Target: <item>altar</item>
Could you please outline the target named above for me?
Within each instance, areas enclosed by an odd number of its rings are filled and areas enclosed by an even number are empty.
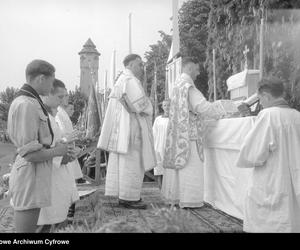
[[[253,127],[256,117],[252,116],[251,117],[235,118],[222,119],[217,121],[209,121],[207,137],[205,141],[204,155],[205,159],[204,170],[204,201],[221,210],[228,214],[243,220],[243,207],[245,199],[247,186],[251,176],[253,169],[245,168],[237,168],[235,165],[241,145],[245,137],[252,127]]]

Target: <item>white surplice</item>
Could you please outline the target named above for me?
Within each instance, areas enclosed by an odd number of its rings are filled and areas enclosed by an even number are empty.
[[[77,189],[74,179],[74,176],[72,168],[69,164],[65,165],[60,165],[62,157],[54,157],[53,160],[52,174],[51,203],[53,205],[41,209],[38,221],[38,225],[53,224],[62,222],[67,219],[67,216],[70,205],[80,198]],[[49,117],[54,136],[53,144],[58,141],[62,138],[62,133],[58,125],[53,116],[49,114]]]
[[[57,111],[58,111],[55,117],[55,119],[59,126],[62,132],[62,136],[65,136],[69,134],[73,131],[73,126],[70,118],[66,111],[61,107],[58,107]],[[77,159],[74,161],[69,163],[70,166],[72,166],[72,169],[74,173],[74,177],[75,179],[79,179],[83,177],[83,176],[80,165]]]
[[[150,100],[145,94],[140,82],[133,74],[130,70],[126,69],[121,75],[114,86],[109,98],[108,106],[106,112],[97,147],[110,152],[109,157],[106,176],[105,195],[117,196],[121,199],[135,201],[140,199],[141,189],[145,171],[153,169],[155,165],[155,154],[153,145],[152,122],[152,117],[153,109]]]
[[[204,165],[199,153],[200,153],[199,144],[196,143],[199,138],[197,132],[196,123],[192,122],[197,114],[199,114],[203,117],[212,118],[219,118],[222,114],[216,109],[212,103],[208,102],[201,92],[196,88],[190,76],[184,73],[183,73],[177,81],[177,86],[184,86],[187,82],[190,86],[188,90],[187,101],[188,99],[188,107],[183,107],[188,110],[183,113],[189,113],[190,118],[189,121],[189,156],[186,165],[180,169],[176,169],[164,168],[164,176],[162,186],[162,194],[168,204],[177,204],[181,207],[200,207],[203,205],[204,193]],[[182,124],[177,124],[174,126],[182,126]],[[175,112],[183,112],[178,110]],[[173,109],[170,106],[170,111]],[[172,106],[172,99],[171,104]]]
[[[300,156],[299,152],[300,146],[300,113],[294,109],[278,107],[265,108],[260,112],[253,128],[246,137],[241,149],[236,165],[243,168],[253,168],[253,175],[248,188],[245,202],[244,221],[244,231],[249,232],[300,232]]]
[[[158,116],[155,120],[153,126],[154,150],[155,149],[157,164],[155,168],[154,169],[154,175],[163,175],[163,165],[162,167],[163,162],[165,147],[167,131],[169,118],[168,117]]]

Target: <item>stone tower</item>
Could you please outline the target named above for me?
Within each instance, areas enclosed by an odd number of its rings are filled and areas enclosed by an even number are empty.
[[[78,53],[80,56],[80,67],[81,71],[80,76],[80,84],[81,94],[82,92],[87,99],[88,99],[90,92],[90,88],[91,84],[94,84],[96,89],[96,85],[95,85],[98,81],[99,56],[102,55],[97,51],[96,47],[90,38],[89,38],[85,44],[83,46],[82,50]]]

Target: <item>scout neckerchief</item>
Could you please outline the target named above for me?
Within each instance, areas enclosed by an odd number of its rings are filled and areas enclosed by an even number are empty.
[[[28,84],[24,84],[17,94],[17,98],[19,96],[25,96],[30,97],[36,99],[39,103],[45,116],[47,117],[47,120],[50,132],[52,137],[52,141],[51,144],[52,144],[54,137],[53,131],[51,126],[48,113],[46,108],[38,93]],[[49,148],[50,148],[50,145],[44,145],[44,147]]]

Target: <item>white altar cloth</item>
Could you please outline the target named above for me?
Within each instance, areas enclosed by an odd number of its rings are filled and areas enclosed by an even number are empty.
[[[238,118],[222,119],[218,121],[209,121],[209,131],[207,134],[204,151],[205,162],[204,167],[204,200],[216,208],[221,210],[228,214],[243,220],[243,207],[248,184],[253,169],[245,169],[237,168],[235,165],[241,145],[246,135],[254,125],[255,117],[246,117],[244,118]]]

